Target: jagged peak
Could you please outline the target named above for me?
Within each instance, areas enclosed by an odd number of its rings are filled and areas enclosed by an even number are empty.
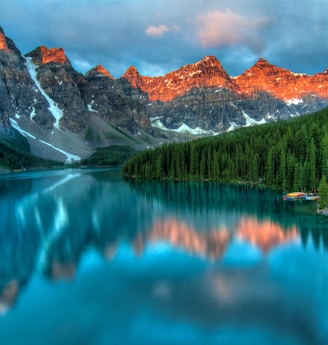
[[[218,66],[222,67],[220,63],[216,57],[212,55],[208,56],[206,56],[197,63],[195,64],[197,65],[201,64],[201,65]]]
[[[40,48],[42,55],[42,63],[45,64],[50,62],[54,62],[62,64],[66,64],[68,61],[68,59],[65,54],[63,48],[52,48],[48,49],[47,47],[43,46],[40,47]]]
[[[223,68],[221,64],[215,56],[205,56],[204,58],[197,62],[192,64],[189,64],[185,65],[173,73],[180,72],[178,71],[191,70],[189,69],[203,71],[208,69],[210,68],[214,68],[218,70],[223,71]]]
[[[95,75],[95,74],[99,76],[105,76],[109,78],[114,80],[113,76],[110,73],[110,72],[101,65],[98,65],[96,66],[86,73],[86,76]]]
[[[269,61],[263,58],[261,56],[256,62],[250,69],[251,70],[258,69],[262,69],[268,67],[277,67],[273,65],[268,62]]]
[[[139,85],[139,79],[140,75],[138,71],[135,66],[130,66],[122,76],[122,78],[123,78],[127,79],[134,88],[137,88]]]
[[[25,55],[32,57],[32,60],[34,64],[39,65],[43,65],[52,62],[60,64],[64,64],[69,65],[71,64],[66,56],[63,48],[50,48],[50,49],[44,46],[40,46],[33,51]]]
[[[255,64],[256,65],[270,65],[270,63],[264,58],[260,57]]]
[[[123,76],[121,77],[126,78],[133,76],[139,75],[139,73],[136,67],[134,66],[130,66],[123,75]]]
[[[3,30],[1,26],[0,27],[0,50],[1,50],[9,51],[8,44],[7,46],[7,41]]]

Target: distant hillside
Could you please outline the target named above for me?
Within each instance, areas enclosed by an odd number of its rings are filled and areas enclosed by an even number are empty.
[[[258,184],[263,183],[270,187],[276,187],[291,190],[298,190],[311,191],[317,189],[322,174],[328,174],[328,107],[314,114],[280,122],[239,129],[232,132],[212,137],[184,143],[164,145],[155,149],[144,151],[129,160],[122,168],[122,176],[145,179],[184,181],[188,180],[203,181],[215,181],[242,182]]]
[[[63,166],[63,163],[55,161],[43,159],[32,154],[31,154],[29,145],[25,137],[20,136],[18,132],[16,139],[6,140],[0,138],[0,169],[11,170],[37,169],[41,169],[59,167]]]

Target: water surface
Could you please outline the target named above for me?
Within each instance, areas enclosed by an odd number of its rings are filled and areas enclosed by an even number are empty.
[[[328,337],[328,219],[315,215],[315,202],[283,202],[280,194],[266,190],[206,183],[177,183],[125,182],[120,179],[118,170],[71,170],[24,173],[0,177],[0,341],[1,345],[30,344],[92,345],[123,344],[242,344],[325,345]]]

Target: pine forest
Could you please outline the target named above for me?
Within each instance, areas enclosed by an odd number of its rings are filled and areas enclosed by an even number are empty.
[[[122,176],[140,179],[167,180],[176,181],[209,181],[249,183],[287,190],[312,192],[317,190],[322,176],[328,176],[328,107],[314,114],[298,117],[290,120],[243,128],[213,137],[202,138],[194,141],[166,144],[156,148],[141,152],[136,155],[125,163],[122,169]]]

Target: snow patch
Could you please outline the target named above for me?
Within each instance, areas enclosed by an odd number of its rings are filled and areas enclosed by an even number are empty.
[[[291,75],[298,76],[310,76],[308,74],[300,73],[290,72],[293,74]]]
[[[55,119],[54,128],[55,126],[58,130],[59,128],[59,122],[60,120],[63,116],[63,110],[59,109],[55,102],[48,96],[42,88],[37,78],[36,66],[32,63],[32,58],[27,56],[26,61],[26,65],[30,74],[30,75],[36,86],[43,96],[45,97],[49,104],[49,110]]]
[[[93,103],[94,105],[94,100],[92,100],[90,104],[87,105],[87,107],[89,111],[98,113],[98,111],[92,108]]]
[[[51,144],[39,139],[40,142],[46,145],[51,147],[55,150],[65,155],[67,158],[66,162],[69,163],[71,163],[73,161],[78,161],[82,158],[76,155],[71,154],[63,150],[56,147]]]
[[[34,118],[36,114],[35,109],[36,108],[32,107],[32,110],[30,114],[30,119],[33,120],[33,118]]]
[[[10,118],[10,120],[12,127],[22,134],[25,137],[30,137],[34,139],[35,139],[37,138],[26,131],[20,128],[16,120]]]
[[[21,116],[17,113],[15,115],[16,120],[17,118],[18,120]]]
[[[67,163],[71,163],[73,161],[77,161],[81,160],[81,157],[69,153],[56,147],[51,144],[44,141],[40,139],[38,139],[34,136],[28,132],[22,129],[18,124],[16,120],[10,118],[10,120],[12,127],[22,134],[25,137],[29,137],[33,139],[35,139],[44,144],[51,147],[55,150],[65,155],[67,159],[66,160]]]
[[[190,73],[189,73],[188,77],[191,78],[195,75],[197,74],[201,74],[203,72],[201,70],[197,70],[195,71],[194,71]],[[183,75],[182,77],[181,75],[180,79],[184,79]]]
[[[247,127],[260,124],[265,124],[266,122],[267,121],[263,118],[259,121],[256,120],[250,117],[246,112],[242,111],[243,117],[245,118],[246,122],[246,127]]]
[[[238,129],[238,125],[236,123],[232,122],[230,122],[230,126],[227,130],[227,132],[234,131],[237,127]]]
[[[287,100],[286,101],[287,106],[294,105],[298,105],[304,102],[302,101],[304,100],[297,98],[293,99]]]
[[[60,86],[61,85],[64,83],[60,80],[59,80],[58,76],[55,76],[55,78]]]
[[[203,134],[208,135],[215,135],[218,134],[211,130],[210,131],[204,130],[203,129],[199,127],[193,128],[190,127],[184,123],[178,128],[176,129],[170,129],[165,126],[161,121],[161,117],[154,117],[150,119],[152,127],[154,127],[167,131],[173,131],[179,133],[189,133],[193,135],[199,135]]]

